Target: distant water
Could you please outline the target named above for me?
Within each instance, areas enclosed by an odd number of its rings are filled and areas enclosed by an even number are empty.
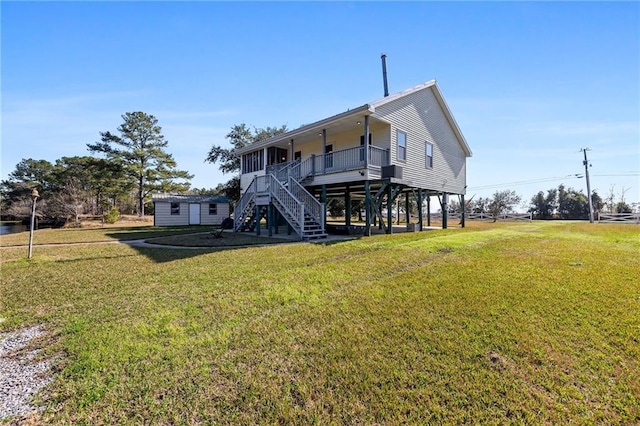
[[[0,235],[4,235],[16,233],[23,232],[27,230],[27,226],[20,224],[10,223],[8,224],[0,224]]]

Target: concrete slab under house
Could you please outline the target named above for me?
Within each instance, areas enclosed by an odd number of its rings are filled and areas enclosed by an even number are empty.
[[[394,212],[404,211],[408,231],[422,231],[431,221],[430,197],[437,197],[442,213],[442,228],[447,228],[447,204],[450,196],[457,196],[463,206],[466,186],[466,160],[472,153],[435,80],[431,80],[405,90],[273,137],[258,141],[233,153],[241,160],[241,198],[234,211],[235,231],[266,232],[271,235],[283,226],[303,240],[325,237],[336,226],[327,224],[327,200],[338,197],[344,201],[344,219],[341,231],[355,232],[370,236],[375,228],[386,233],[393,233]],[[363,224],[353,226],[351,206],[356,199],[363,203]],[[412,210],[417,211],[417,222],[412,224],[408,213]],[[464,227],[464,213],[459,223]]]

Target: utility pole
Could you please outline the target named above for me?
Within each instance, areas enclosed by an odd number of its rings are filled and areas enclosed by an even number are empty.
[[[589,173],[589,169],[590,165],[587,158],[587,151],[591,149],[587,148],[584,148],[580,150],[584,152],[584,159],[583,164],[585,167],[585,175],[587,186],[587,194],[589,206],[589,217],[590,223],[594,223],[593,211],[592,200],[592,196],[590,186]]]

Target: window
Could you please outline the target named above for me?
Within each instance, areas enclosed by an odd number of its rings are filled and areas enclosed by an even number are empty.
[[[406,161],[407,147],[407,135],[405,132],[398,130],[397,133],[397,159],[402,161]]]
[[[301,160],[301,155],[302,157],[301,151],[296,151],[294,154],[294,161]]]
[[[171,215],[180,215],[180,203],[176,202],[172,202],[171,205]]]
[[[425,166],[430,169],[433,168],[433,144],[426,142],[425,145],[425,152],[426,162]]]
[[[209,215],[217,215],[217,204],[215,203],[210,203],[209,206]]]
[[[264,168],[264,150],[259,150],[242,156],[242,173],[250,173],[265,169]]]
[[[288,155],[288,150],[280,148],[274,147],[269,147],[267,150],[267,166],[277,164],[286,163]]]

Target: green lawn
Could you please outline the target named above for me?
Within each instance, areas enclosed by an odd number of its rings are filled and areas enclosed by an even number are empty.
[[[0,331],[41,323],[51,332],[46,353],[61,356],[59,371],[44,400],[47,409],[38,420],[47,423],[153,423],[289,424],[574,423],[636,424],[640,422],[640,227],[634,225],[544,222],[504,224],[467,223],[469,228],[378,236],[331,244],[289,244],[215,251],[136,248],[123,245],[36,247],[34,260],[26,262],[24,248],[2,248]]]

